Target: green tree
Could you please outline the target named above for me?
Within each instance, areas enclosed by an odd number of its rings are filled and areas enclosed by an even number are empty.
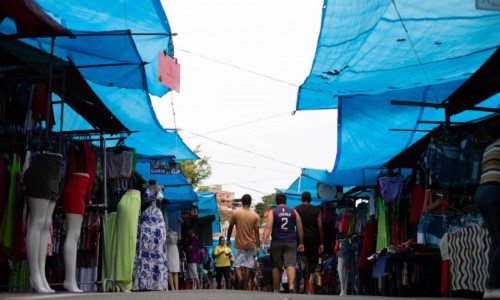
[[[210,177],[212,173],[212,169],[209,163],[210,156],[201,157],[200,153],[202,152],[199,145],[192,151],[197,154],[200,158],[199,160],[181,161],[180,164],[182,172],[186,177],[188,181],[192,186],[194,190],[206,179]]]
[[[262,219],[263,215],[263,212],[271,208],[275,202],[275,193],[267,195],[266,195],[261,198],[263,200],[262,201],[256,204],[255,207],[255,211]]]

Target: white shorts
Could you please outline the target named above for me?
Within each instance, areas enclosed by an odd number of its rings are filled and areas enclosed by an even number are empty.
[[[190,279],[194,279],[198,278],[197,263],[188,263],[187,269],[188,273],[188,278]]]
[[[253,268],[255,263],[255,248],[251,248],[253,249],[236,249],[234,267],[238,268],[241,267],[249,268]]]

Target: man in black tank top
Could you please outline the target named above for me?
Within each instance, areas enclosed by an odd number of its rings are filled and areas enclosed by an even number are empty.
[[[303,266],[304,289],[306,294],[314,294],[315,291],[309,291],[309,283],[310,277],[316,268],[319,256],[323,251],[323,231],[321,211],[320,208],[311,205],[311,194],[307,191],[302,193],[302,204],[294,208],[300,216],[302,222],[304,233],[304,240],[305,250],[303,254],[305,257],[305,266]]]
[[[295,281],[295,275],[296,253],[304,251],[303,238],[303,231],[301,219],[297,212],[293,209],[286,206],[286,194],[276,194],[276,204],[278,205],[272,212],[268,214],[266,226],[264,230],[261,248],[264,248],[270,233],[272,234],[271,249],[271,256],[273,263],[273,288],[275,293],[279,293],[281,281],[281,271],[284,266],[287,270],[289,291],[293,294]],[[299,242],[297,246],[297,236],[298,235]]]

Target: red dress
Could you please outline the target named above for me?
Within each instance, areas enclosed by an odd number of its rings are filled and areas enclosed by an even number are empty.
[[[365,224],[363,231],[363,238],[362,247],[359,259],[358,265],[358,269],[373,269],[373,262],[369,261],[367,258],[376,252],[376,244],[377,222],[375,221],[370,221]]]

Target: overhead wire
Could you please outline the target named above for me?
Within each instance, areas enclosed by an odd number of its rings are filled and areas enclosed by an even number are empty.
[[[287,112],[281,113],[266,117],[254,120],[229,126],[229,127],[222,128],[203,133],[200,134],[205,135],[206,135],[231,129],[238,127],[247,125],[271,119],[285,115],[290,114],[294,115],[294,111],[289,111]],[[195,136],[191,136],[184,139],[189,139],[194,137]]]
[[[301,167],[297,165],[280,160],[272,157],[254,152],[240,147],[228,144],[200,134],[195,133],[191,131],[184,129],[181,131],[185,131],[191,134],[211,141],[216,143],[248,153],[257,156],[273,161],[281,163],[290,166],[298,168],[302,170],[302,167]]]
[[[184,49],[176,48],[176,51],[179,51],[208,60],[242,71],[246,72],[265,78],[287,85],[302,89],[312,91],[321,94],[332,95],[332,93],[305,87],[298,84],[288,82],[268,75],[264,74],[248,69],[237,66],[223,61],[200,54]]]
[[[259,170],[263,170],[277,172],[291,174],[297,174],[294,172],[287,171],[272,169],[266,168],[262,168],[248,165],[232,163],[218,161],[210,160],[211,163],[217,163],[222,164],[235,166],[240,167],[244,167]]]

